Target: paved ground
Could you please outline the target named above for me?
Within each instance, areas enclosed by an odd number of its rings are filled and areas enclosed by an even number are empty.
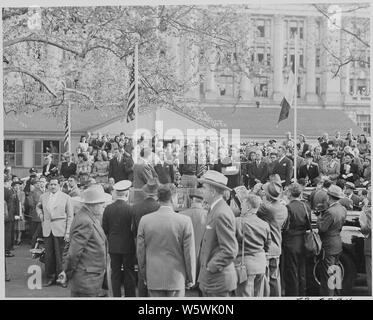
[[[6,297],[12,298],[16,297],[31,298],[53,298],[68,297],[70,296],[70,292],[68,288],[63,288],[59,286],[44,287],[41,289],[35,289],[33,290],[29,289],[27,283],[30,276],[28,273],[28,269],[30,266],[37,265],[41,267],[44,272],[44,265],[37,260],[32,259],[31,254],[29,251],[30,247],[29,245],[22,245],[14,250],[15,257],[7,258],[7,270],[11,277],[11,281],[6,283]],[[367,292],[366,279],[365,275],[359,274],[356,283],[356,285],[353,290],[353,296],[367,296]],[[187,295],[192,296],[189,292]]]

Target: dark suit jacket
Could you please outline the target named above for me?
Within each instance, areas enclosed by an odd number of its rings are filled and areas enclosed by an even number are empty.
[[[17,215],[19,215],[19,211],[18,198],[17,193],[11,188],[5,188],[4,186],[4,199],[7,205],[8,212],[8,216],[5,221],[14,221],[14,217]]]
[[[66,178],[64,179],[68,179],[71,175],[75,175],[77,167],[75,163],[71,162],[70,165],[67,161],[63,161],[61,166],[60,173]]]
[[[306,142],[303,146],[302,154],[301,152],[299,155],[304,158],[305,153],[309,150],[309,146]],[[300,146],[299,142],[297,145],[299,151]]]
[[[304,165],[300,167],[299,172],[299,178],[304,178],[308,177],[313,186],[314,185],[313,182],[314,179],[319,176],[319,169],[317,164],[313,163],[312,162],[308,170],[307,167],[307,165]]]
[[[134,238],[131,227],[132,223],[131,207],[123,200],[116,200],[115,202],[107,206],[104,211],[103,215],[102,226],[105,233],[108,239],[109,249],[109,253],[118,254],[135,254],[136,251],[135,246]]]
[[[266,163],[262,160],[259,164],[259,166],[258,167],[256,161],[252,163],[248,164],[248,168],[247,170],[249,177],[249,185],[251,189],[256,183],[255,180],[256,179],[260,180],[263,185],[267,180],[269,175],[268,164]]]
[[[354,182],[359,179],[359,172],[358,165],[354,163],[351,163],[350,166],[351,166],[350,171],[353,175],[349,177],[346,179],[345,180],[350,182]],[[340,178],[343,179],[342,175],[346,175],[345,164],[341,164],[340,169]]]
[[[49,169],[49,174],[47,175],[45,174],[46,172],[47,165],[44,165],[43,168],[42,174],[47,177],[58,176],[58,168],[52,163],[51,162]]]
[[[151,198],[146,198],[144,201],[134,204],[131,209],[132,210],[133,224],[133,233],[135,238],[137,237],[137,233],[139,224],[142,217],[143,216],[152,212],[154,212],[158,210],[160,206],[158,202],[155,199]]]
[[[163,165],[159,163],[154,168],[158,176],[159,180],[160,183],[162,184],[173,183],[174,179],[174,174],[173,165],[164,163]]]
[[[122,155],[121,161],[118,163],[117,157],[110,160],[109,165],[109,178],[114,178],[115,182],[117,182],[123,180],[128,180],[129,176],[129,173],[127,168],[126,167],[126,163],[124,158]]]
[[[282,162],[276,161],[276,162],[274,166],[273,173],[273,174],[277,174],[280,176],[281,180],[282,180],[286,181],[282,184],[286,186],[291,184],[291,179],[293,176],[293,164],[291,160],[285,156],[281,161]]]

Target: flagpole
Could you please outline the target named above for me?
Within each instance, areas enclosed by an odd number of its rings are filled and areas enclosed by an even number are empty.
[[[134,61],[135,65],[135,80],[134,78],[135,84],[135,111],[134,109],[135,117],[135,139],[134,144],[133,146],[137,148],[138,134],[137,129],[138,131],[138,118],[139,114],[138,101],[138,43],[136,43],[135,48],[135,57]],[[135,159],[136,163],[137,161],[137,159]],[[136,157],[137,158],[137,154]]]
[[[68,122],[69,126],[68,139],[68,151],[70,158],[71,156],[71,102],[69,99],[68,104]]]
[[[297,63],[298,45],[297,41],[298,39],[298,32],[295,33],[294,49],[295,47],[294,62],[294,75],[295,79],[294,94],[294,137],[293,142],[294,140],[294,147],[293,145],[294,151],[294,181],[296,184],[297,180],[297,146],[296,142],[297,138],[297,91],[298,73],[297,69],[298,65]]]

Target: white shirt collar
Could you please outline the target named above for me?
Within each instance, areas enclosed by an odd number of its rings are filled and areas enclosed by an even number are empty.
[[[221,196],[211,204],[210,209],[211,211],[217,203],[221,200],[222,200],[222,197]]]

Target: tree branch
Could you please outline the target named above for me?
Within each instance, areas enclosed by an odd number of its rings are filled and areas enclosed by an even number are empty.
[[[23,69],[19,67],[3,67],[4,75],[7,75],[8,73],[12,73],[12,72],[25,74],[31,77],[45,87],[47,91],[51,94],[56,98],[57,98],[57,94],[38,76],[27,70]]]
[[[357,39],[360,42],[367,47],[370,48],[370,44],[365,41],[355,33],[347,29],[342,27],[343,26],[339,26],[335,24],[334,25],[342,31],[343,31]],[[325,11],[315,4],[312,5],[323,15],[330,21],[331,21],[334,23],[331,19],[329,15]]]

